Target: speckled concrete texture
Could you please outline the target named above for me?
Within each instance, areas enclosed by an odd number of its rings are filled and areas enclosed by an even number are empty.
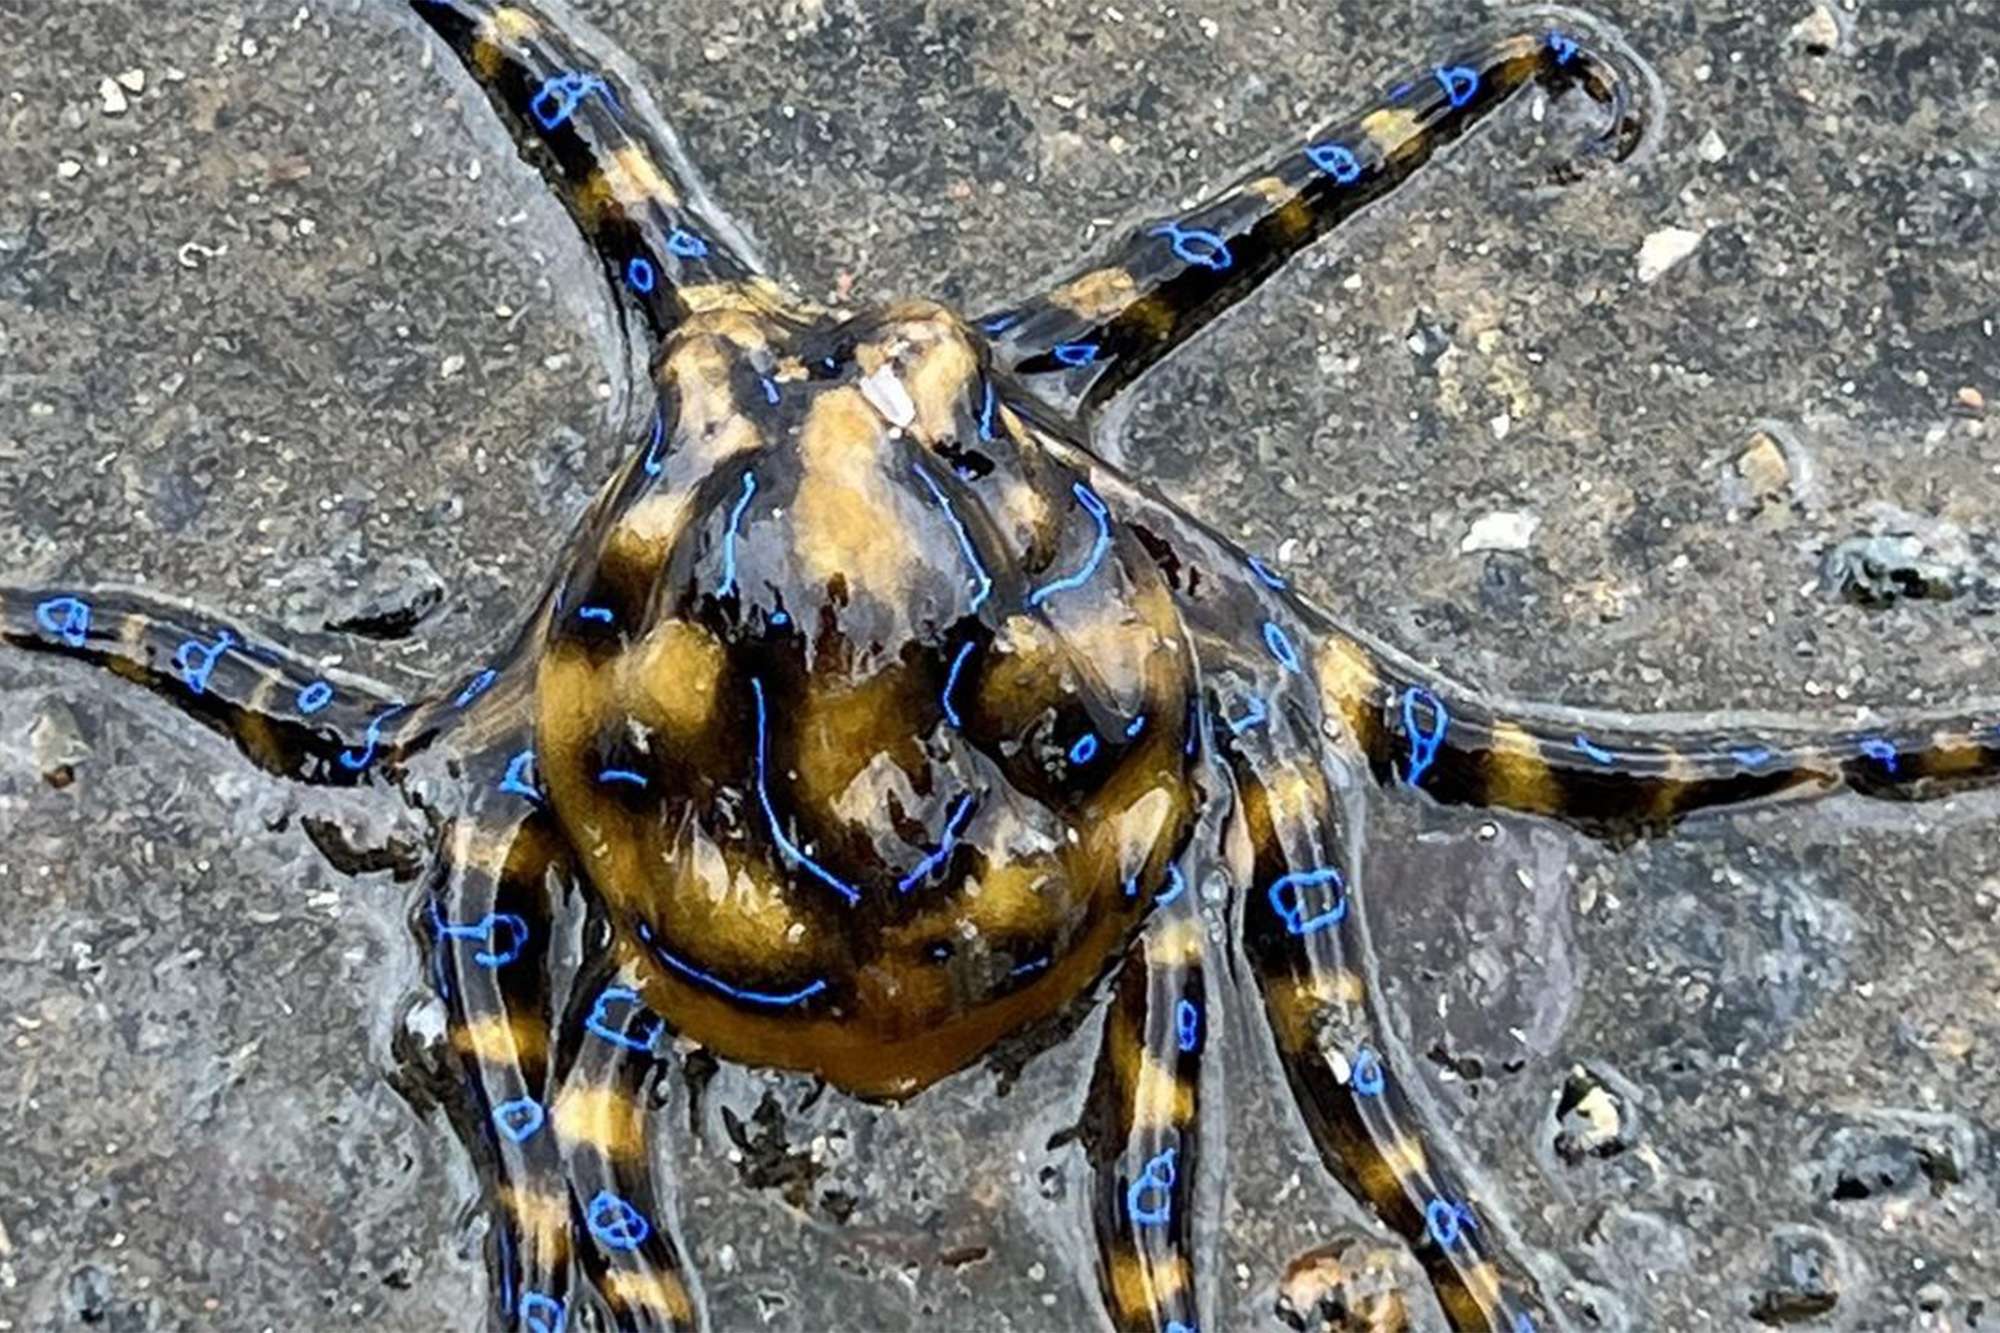
[[[1119,447],[1141,473],[1264,552],[1340,616],[1504,695],[1654,710],[1768,709],[1837,719],[1991,699],[2000,629],[2000,14],[1985,0],[1607,0],[1598,11],[1659,74],[1658,124],[1643,158],[1557,190],[1539,184],[1581,121],[1521,105],[1417,188],[1297,265],[1136,395]],[[509,630],[636,420],[611,302],[587,254],[476,95],[391,0],[0,0],[0,572],[147,583],[260,621],[411,690],[465,670]],[[1846,799],[1698,822],[1672,838],[1614,849],[1546,825],[1388,800],[1368,844],[1366,901],[1390,1001],[1450,1132],[1584,1330],[1970,1330],[2000,1326],[2000,798],[1910,806]],[[471,1172],[437,1114],[400,1093],[391,1046],[418,979],[400,886],[326,870],[298,822],[347,807],[255,779],[221,743],[111,680],[0,655],[0,1329],[477,1328],[484,1295]],[[711,183],[804,291],[862,301],[921,294],[983,307],[1028,289],[1135,214],[1167,208],[1493,18],[1482,6],[1426,0],[597,0],[577,7],[647,70]],[[666,1086],[684,1224],[718,1328],[1094,1329],[1072,1125],[1094,1034],[1090,1024],[1007,1086],[973,1072],[900,1109],[866,1108],[752,1071]],[[1278,1278],[1292,1257],[1371,1225],[1320,1173],[1245,1014],[1228,1031],[1226,1191],[1214,1211],[1220,1329],[1275,1329]],[[1586,1151],[1559,1107],[1615,1107],[1616,1131]],[[415,632],[379,642],[331,630],[405,612]]]

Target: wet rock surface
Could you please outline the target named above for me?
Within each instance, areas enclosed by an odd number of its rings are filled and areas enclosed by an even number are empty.
[[[1505,695],[1655,710],[1887,713],[1988,699],[1999,633],[1976,586],[2000,497],[1995,437],[2000,17],[1976,0],[1897,6],[1661,6],[1616,0],[1601,9],[1658,71],[1665,101],[1649,155],[1557,191],[1535,185],[1579,119],[1518,111],[1412,192],[1308,258],[1152,381],[1132,405],[1120,448],[1133,464],[1354,622]],[[597,269],[473,93],[388,2],[142,4],[0,5],[8,111],[0,158],[0,571],[146,584],[316,636],[409,692],[459,675],[508,632],[641,416]],[[1736,815],[1621,850],[1531,822],[1389,802],[1371,831],[1364,893],[1402,1044],[1474,1173],[1581,1328],[1963,1330],[1997,1317],[1995,1125],[2000,1122],[2000,802],[1985,795],[1919,807],[1839,800]],[[0,683],[0,1328],[477,1327],[483,1281],[469,1164],[386,1076],[419,972],[393,867],[350,881],[327,869],[302,829],[340,807],[245,775],[222,744],[112,681],[6,657]],[[806,292],[999,304],[1138,213],[1162,210],[1469,32],[1464,8],[1417,0],[1208,0],[1100,5],[849,0],[580,5],[649,71],[712,183]],[[718,1328],[1093,1328],[1077,1115],[1096,1026],[1088,1022],[998,1095],[992,1074],[964,1074],[903,1109],[859,1106],[797,1080],[729,1068],[661,1084],[684,1225]],[[1227,1159],[1213,1216],[1218,1328],[1278,1330],[1281,1278],[1366,1219],[1325,1180],[1245,1007],[1224,1031]],[[1971,594],[1848,600],[1821,580],[1829,552],[1911,514],[1975,577]],[[1557,1152],[1558,1111],[1577,1067],[1601,1073],[1638,1137],[1624,1152]],[[1646,238],[1671,228],[1702,240],[1641,282]],[[1501,549],[1461,549],[1484,515],[1533,515]],[[357,565],[434,575],[344,586]],[[390,641],[335,636],[389,620]]]

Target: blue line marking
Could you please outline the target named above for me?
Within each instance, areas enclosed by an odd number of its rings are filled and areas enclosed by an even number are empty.
[[[1384,1091],[1386,1079],[1385,1071],[1379,1056],[1371,1047],[1363,1046],[1356,1053],[1351,1065],[1351,1085],[1357,1094],[1366,1097],[1378,1096]]]
[[[1134,1226],[1158,1226],[1170,1221],[1172,1207],[1171,1189],[1176,1179],[1176,1149],[1169,1148],[1147,1161],[1140,1175],[1128,1187],[1126,1199],[1129,1218]]]
[[[626,1018],[635,1013],[647,1013],[637,993],[628,987],[614,986],[607,988],[599,995],[585,1024],[588,1030],[599,1037],[623,1048],[636,1051],[649,1051],[663,1027],[657,1017],[640,1036],[629,1035],[619,1026],[614,1026],[615,1019],[609,1011],[613,1004],[628,1006]]]
[[[538,1291],[523,1291],[520,1303],[519,1316],[524,1333],[566,1333],[566,1307],[562,1301]]]
[[[434,906],[434,919],[440,937],[478,941],[485,945],[473,954],[474,961],[481,967],[496,970],[516,960],[520,955],[530,935],[528,923],[521,916],[511,913],[489,913],[475,923],[453,923],[444,919]],[[503,945],[498,937],[503,928],[507,937]]]
[[[1168,238],[1176,256],[1186,263],[1219,272],[1227,271],[1233,266],[1234,260],[1225,238],[1211,230],[1184,227],[1176,222],[1166,222],[1148,231],[1147,236]]]
[[[1100,743],[1094,733],[1086,732],[1069,748],[1068,757],[1071,764],[1080,766],[1088,763],[1096,754]]]
[[[1087,342],[1064,342],[1056,345],[1052,350],[1057,360],[1067,367],[1077,368],[1087,366],[1096,361],[1101,351],[1099,344]]]
[[[607,769],[600,772],[599,779],[600,783],[628,785],[645,788],[649,785],[646,775],[636,771],[624,769]]]
[[[992,384],[989,380],[984,387],[983,404],[978,429],[981,440],[990,442],[994,439],[993,426],[996,402],[996,393]]]
[[[392,718],[406,710],[406,705],[397,704],[391,706],[370,720],[365,731],[363,748],[359,754],[345,749],[338,757],[339,764],[353,772],[360,772],[366,769],[374,759],[384,725]]]
[[[1890,776],[1894,776],[1897,772],[1900,757],[1896,748],[1891,742],[1881,737],[1871,736],[1860,739],[1859,750],[1862,755],[1882,765]]]
[[[568,72],[552,77],[544,82],[530,101],[530,110],[544,131],[552,132],[567,122],[584,99],[596,92],[608,92],[607,84],[596,75],[580,72]]]
[[[664,433],[664,411],[657,406],[652,419],[650,441],[643,462],[644,469],[649,476],[658,476],[663,469],[662,452]]]
[[[1295,936],[1305,936],[1338,925],[1347,915],[1350,901],[1344,891],[1344,879],[1334,867],[1321,867],[1306,871],[1288,873],[1273,881],[1266,894],[1273,909],[1285,923],[1289,933]],[[1332,885],[1335,895],[1331,906],[1308,918],[1304,901],[1305,890]]]
[[[727,597],[734,592],[736,581],[736,546],[739,529],[746,509],[756,490],[755,473],[746,471],[743,477],[743,491],[730,512],[724,542],[724,578],[718,590],[718,596]]]
[[[497,678],[498,673],[495,669],[486,668],[471,680],[454,701],[454,706],[461,709],[466,707],[486,691]]]
[[[762,386],[767,404],[775,406],[780,402],[780,391],[776,382],[769,375],[760,375],[760,382]]]
[[[1729,755],[1746,768],[1754,770],[1769,762],[1774,756],[1774,750],[1761,746],[1754,746],[1729,750]]]
[[[1567,66],[1579,52],[1580,48],[1576,40],[1561,31],[1550,31],[1547,36],[1547,44],[1556,57],[1558,66]]]
[[[1259,579],[1272,589],[1282,591],[1288,587],[1286,580],[1277,574],[1259,557],[1252,555],[1247,558],[1248,566]]]
[[[586,1211],[586,1223],[591,1235],[602,1245],[615,1250],[633,1250],[644,1242],[651,1233],[651,1224],[634,1205],[606,1190],[601,1190],[591,1199]]]
[[[949,668],[941,696],[942,709],[947,722],[955,729],[962,729],[962,719],[951,698],[961,675],[963,667],[976,648],[976,644],[969,641],[960,646]]]
[[[767,719],[765,698],[761,678],[752,677],[756,722],[755,776],[759,800],[775,841],[784,854],[804,869],[840,894],[850,904],[858,903],[860,895],[858,890],[825,868],[805,853],[788,838],[782,828],[770,796],[767,779]]]
[[[1230,729],[1233,735],[1240,735],[1263,724],[1268,719],[1268,710],[1262,699],[1254,694],[1245,697],[1245,712],[1237,717],[1229,717],[1225,714],[1225,723]]]
[[[1186,880],[1177,864],[1168,864],[1167,873],[1168,891],[1158,896],[1155,901],[1156,906],[1164,906],[1177,900],[1186,890]]]
[[[669,252],[681,258],[693,260],[705,259],[711,253],[707,242],[699,236],[684,228],[676,226],[672,231],[667,242],[667,248]]]
[[[1148,718],[1143,714],[1139,714],[1127,726],[1124,733],[1127,739],[1135,739],[1144,731]]]
[[[1051,957],[1044,955],[1028,960],[1010,969],[1010,978],[1017,978],[1041,971],[1049,967],[1052,961]]]
[[[905,876],[898,882],[898,893],[906,893],[926,878],[950,857],[967,818],[976,800],[971,792],[962,795],[948,816],[939,844],[935,851],[927,855]]]
[[[91,611],[87,603],[75,597],[61,597],[44,601],[37,606],[34,616],[42,629],[53,635],[70,648],[81,648],[85,646],[90,624]]]
[[[1263,636],[1270,653],[1288,672],[1296,674],[1300,669],[1300,659],[1295,647],[1283,629],[1274,621],[1266,621],[1263,626]]]
[[[1418,786],[1423,776],[1433,763],[1449,727],[1449,713],[1443,701],[1429,690],[1419,686],[1412,686],[1406,690],[1402,703],[1402,720],[1410,745],[1410,753],[1404,782],[1413,787]],[[1427,732],[1419,728],[1418,709],[1420,705],[1429,708],[1433,725]]]
[[[946,516],[955,533],[962,555],[973,571],[977,589],[970,604],[969,610],[976,613],[991,594],[993,583],[978,555],[969,533],[957,515],[951,502],[939,485],[921,465],[913,465],[913,471],[924,484]]]
[[[331,685],[323,681],[318,681],[304,687],[297,695],[295,705],[298,712],[305,716],[310,716],[321,711],[330,704],[334,696],[334,691]]]
[[[1073,493],[1088,512],[1096,526],[1097,532],[1093,545],[1082,566],[1076,573],[1053,581],[1031,592],[1028,601],[1030,607],[1038,607],[1055,593],[1080,588],[1089,580],[1103,561],[1110,546],[1108,511],[1103,501],[1084,482],[1073,483]]]
[[[503,792],[522,796],[534,801],[539,801],[541,794],[532,781],[530,771],[535,761],[535,752],[529,748],[518,753],[511,758],[498,788]]]
[[[1446,94],[1454,109],[1461,109],[1470,103],[1477,94],[1480,86],[1480,78],[1477,71],[1467,66],[1440,66],[1435,71],[1435,77],[1440,87]]]
[[[1021,316],[1017,313],[1004,313],[986,321],[981,327],[983,332],[989,335],[998,335],[1005,332],[1019,323]]]
[[[181,643],[172,660],[172,664],[196,697],[204,694],[213,672],[220,658],[235,642],[230,632],[223,629],[212,645],[196,639]]]
[[[1346,146],[1338,143],[1329,143],[1308,147],[1304,152],[1315,167],[1342,185],[1351,185],[1360,179],[1364,173],[1363,166],[1354,152]]]
[[[827,990],[828,982],[824,979],[816,979],[793,992],[770,992],[738,987],[674,955],[656,941],[649,926],[642,921],[638,927],[638,933],[660,961],[679,973],[732,999],[772,1007],[785,1007],[801,1003]]]
[[[1449,1249],[1459,1241],[1464,1231],[1476,1229],[1476,1219],[1468,1206],[1439,1197],[1431,1200],[1425,1208],[1426,1229],[1431,1239],[1442,1249]]]
[[[579,619],[609,624],[615,622],[615,615],[610,607],[594,606],[581,606],[576,613]]]
[[[501,1103],[493,1107],[492,1118],[498,1131],[511,1142],[518,1144],[525,1141],[541,1129],[546,1121],[546,1111],[540,1103],[531,1098],[524,1097]]]
[[[628,262],[626,270],[626,278],[630,287],[641,294],[649,294],[654,291],[657,284],[657,275],[652,263],[644,257],[634,256]]]
[[[1199,1041],[1200,1029],[1200,1010],[1191,1000],[1184,998],[1178,1001],[1176,1012],[1176,1032],[1178,1049],[1185,1054],[1194,1052]]]
[[[1164,1333],[1199,1333],[1198,1328],[1178,1320],[1169,1320]]]
[[[1574,738],[1574,744],[1579,751],[1598,764],[1608,766],[1615,763],[1615,754],[1598,746],[1582,733],[1577,733]]]

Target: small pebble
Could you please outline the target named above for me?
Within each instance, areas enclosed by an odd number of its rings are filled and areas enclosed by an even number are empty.
[[[1791,38],[1810,54],[1821,56],[1832,53],[1841,46],[1843,34],[1839,20],[1830,7],[1824,4],[1816,4],[1812,11],[1798,22],[1791,31]]]
[[[1476,520],[1460,544],[1459,554],[1468,554],[1480,552],[1521,552],[1529,548],[1542,521],[1535,515],[1520,511],[1495,511],[1482,516]]]
[[[1651,284],[1693,254],[1705,237],[1705,233],[1678,227],[1667,227],[1650,234],[1643,243],[1637,259],[1637,275],[1640,283]]]
[[[106,77],[101,81],[99,89],[102,110],[106,115],[113,116],[124,115],[129,108],[129,100],[125,90],[114,78]]]

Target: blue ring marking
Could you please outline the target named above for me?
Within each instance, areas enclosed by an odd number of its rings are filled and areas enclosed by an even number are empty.
[[[787,613],[780,609],[771,612],[768,619],[771,625],[781,627],[789,623],[789,617]]]
[[[1242,715],[1233,718],[1225,716],[1225,722],[1229,727],[1233,735],[1240,735],[1264,723],[1268,717],[1268,711],[1262,699],[1254,694],[1246,697],[1246,710]]]
[[[1304,152],[1313,165],[1341,185],[1350,185],[1358,181],[1364,173],[1364,169],[1357,155],[1347,146],[1335,142],[1310,146]]]
[[[1017,313],[1005,313],[987,320],[981,327],[983,332],[989,335],[997,335],[1005,332],[1020,322],[1022,316]]]
[[[615,622],[615,615],[610,607],[594,606],[579,607],[576,613],[578,619],[609,624]]]
[[[1366,1097],[1380,1096],[1385,1089],[1386,1075],[1381,1059],[1372,1048],[1364,1046],[1358,1049],[1351,1064],[1350,1077],[1352,1087],[1357,1094]]]
[[[1285,590],[1288,585],[1285,579],[1278,575],[1259,557],[1253,555],[1246,558],[1248,566],[1263,583],[1275,590]]]
[[[1580,45],[1575,39],[1560,31],[1552,30],[1547,35],[1547,44],[1556,57],[1558,66],[1566,66],[1579,53]]]
[[[488,913],[475,923],[453,923],[444,919],[434,906],[434,918],[440,937],[480,941],[486,946],[473,954],[476,964],[493,971],[516,960],[520,955],[530,935],[530,928],[524,918],[514,913]],[[503,947],[497,947],[496,933],[503,926],[509,937]]]
[[[321,711],[330,704],[334,696],[334,691],[331,685],[323,681],[317,681],[306,686],[298,694],[294,705],[300,714],[310,716]]]
[[[1320,867],[1308,871],[1290,872],[1274,880],[1266,893],[1273,909],[1285,923],[1289,933],[1295,936],[1305,936],[1336,925],[1347,916],[1349,904],[1343,877],[1334,867]],[[1337,895],[1331,906],[1315,915],[1307,917],[1302,891],[1332,884]]]
[[[1579,732],[1573,738],[1575,746],[1580,752],[1598,764],[1608,766],[1615,763],[1615,754],[1593,743],[1588,737]]]
[[[1156,906],[1164,906],[1177,900],[1186,890],[1186,880],[1177,864],[1168,864],[1167,871],[1168,891],[1158,896],[1155,900]]]
[[[736,545],[739,528],[748,505],[756,490],[756,479],[753,471],[746,471],[743,477],[743,492],[730,511],[724,542],[724,579],[718,590],[718,596],[727,597],[734,592],[736,580]]]
[[[1233,265],[1234,261],[1226,239],[1214,231],[1196,228],[1186,228],[1176,222],[1166,222],[1147,231],[1148,237],[1167,237],[1176,256],[1186,263],[1207,268],[1216,272],[1228,271]]]
[[[663,469],[661,454],[664,436],[664,411],[656,406],[651,425],[650,442],[643,461],[643,467],[649,476],[658,476]]]
[[[1863,737],[1858,744],[1859,752],[1865,757],[1873,760],[1883,766],[1889,775],[1893,776],[1898,772],[1899,754],[1895,746],[1887,739],[1877,736]]]
[[[1093,545],[1082,566],[1076,573],[1050,582],[1031,592],[1027,603],[1031,608],[1039,606],[1055,593],[1080,588],[1091,578],[1103,561],[1110,546],[1108,510],[1103,501],[1084,482],[1073,482],[1073,493],[1091,516],[1098,530]]]
[[[68,647],[81,648],[85,646],[90,624],[91,611],[89,604],[75,597],[60,597],[43,601],[36,607],[35,618],[42,629],[55,636]]]
[[[1263,636],[1267,647],[1273,656],[1288,672],[1296,674],[1300,669],[1300,659],[1296,649],[1283,629],[1274,621],[1266,621],[1263,626]]]
[[[498,672],[491,667],[483,670],[470,681],[454,701],[454,706],[461,709],[466,707],[486,691],[497,678]]]
[[[996,400],[996,393],[992,384],[989,380],[984,387],[983,405],[978,427],[979,437],[984,441],[992,441],[994,437],[993,428]]]
[[[657,285],[657,274],[651,262],[642,256],[634,256],[628,262],[626,269],[626,280],[632,289],[642,294],[651,294]]]
[[[976,644],[969,641],[961,645],[949,668],[941,696],[941,704],[946,721],[955,729],[962,729],[962,719],[951,699],[965,663],[976,649]]]
[[[650,1222],[633,1204],[607,1190],[601,1190],[591,1199],[586,1211],[586,1223],[592,1237],[609,1249],[625,1251],[635,1249],[647,1239],[652,1230]]]
[[[753,676],[751,681],[755,702],[756,729],[755,777],[759,800],[775,841],[782,852],[808,872],[839,893],[850,905],[859,902],[859,891],[811,858],[792,842],[784,833],[770,797],[766,774],[767,756],[767,715],[765,698],[761,679]]]
[[[599,772],[598,779],[601,783],[636,786],[644,790],[649,784],[648,779],[643,773],[626,769],[606,769]]]
[[[949,814],[937,848],[920,860],[912,870],[897,883],[898,893],[907,893],[949,858],[962,831],[964,822],[976,802],[972,792],[965,792]]]
[[[785,1007],[801,1003],[827,990],[829,982],[817,978],[795,992],[767,992],[735,986],[671,953],[656,941],[648,924],[642,921],[638,926],[637,932],[659,960],[675,971],[734,1000],[774,1007]]]
[[[1143,1167],[1141,1175],[1128,1186],[1126,1197],[1128,1216],[1134,1226],[1158,1226],[1170,1221],[1172,1209],[1172,1196],[1170,1191],[1175,1182],[1177,1148],[1168,1148],[1148,1161]],[[1149,1196],[1155,1196],[1158,1202],[1149,1202]]]
[[[525,1333],[565,1333],[567,1312],[563,1301],[537,1291],[524,1291],[521,1298],[519,1312],[521,1325]]]
[[[196,638],[183,642],[177,650],[172,660],[173,667],[182,674],[182,679],[196,696],[204,695],[209,681],[220,658],[235,642],[229,630],[221,630],[212,646]],[[199,657],[200,665],[195,665],[191,659]]]
[[[1068,758],[1071,763],[1079,766],[1088,763],[1096,754],[1100,744],[1095,733],[1085,732],[1069,749]]]
[[[530,101],[530,110],[543,130],[552,132],[567,122],[584,99],[595,92],[608,92],[607,84],[596,75],[573,71],[554,76],[543,83]]]
[[[953,529],[963,556],[971,567],[978,587],[968,608],[976,613],[992,593],[993,582],[980,559],[968,531],[956,513],[952,503],[926,469],[918,464],[913,466],[914,473],[922,481],[944,513]]]
[[[406,710],[406,705],[396,703],[368,721],[364,736],[364,747],[358,755],[353,750],[343,750],[337,759],[342,766],[353,772],[362,772],[373,762],[380,741],[382,728],[390,719]]]
[[[546,1109],[534,1099],[523,1097],[498,1104],[493,1109],[491,1117],[498,1131],[511,1142],[518,1144],[530,1138],[542,1128],[546,1121]]]
[[[519,795],[538,802],[541,794],[529,778],[529,771],[535,762],[535,752],[530,748],[518,753],[511,758],[499,786],[502,792]]]
[[[1127,739],[1135,739],[1144,731],[1147,719],[1143,713],[1133,719],[1127,726],[1124,733]]]
[[[629,1035],[618,1027],[612,1026],[608,1008],[614,1003],[627,1004],[635,1011],[646,1012],[637,992],[627,987],[611,986],[600,993],[585,1024],[586,1028],[595,1035],[623,1048],[636,1051],[649,1051],[663,1026],[657,1017],[642,1037]]]
[[[1448,1249],[1457,1243],[1465,1231],[1477,1228],[1476,1219],[1468,1206],[1439,1197],[1430,1200],[1425,1209],[1426,1230],[1433,1242],[1443,1249]]]
[[[1404,728],[1409,738],[1410,752],[1405,779],[1408,786],[1416,787],[1434,761],[1448,729],[1449,713],[1443,701],[1429,690],[1419,686],[1412,686],[1405,691],[1402,703],[1402,717]],[[1432,726],[1428,733],[1419,729],[1417,710],[1420,704],[1427,706],[1432,713]]]
[[[1755,746],[1729,750],[1729,755],[1745,768],[1756,769],[1769,762],[1774,756],[1774,751],[1766,747]]]
[[[685,259],[698,260],[708,257],[710,250],[708,243],[699,236],[677,225],[672,231],[668,239],[667,248],[670,253]]]
[[[1191,1000],[1183,998],[1178,1002],[1176,1012],[1176,1032],[1178,1049],[1185,1054],[1196,1050],[1200,1033],[1200,1010]]]
[[[762,386],[767,404],[775,406],[780,402],[780,392],[777,384],[769,375],[760,375],[760,382]]]
[[[1470,103],[1479,91],[1480,77],[1478,72],[1469,66],[1437,66],[1434,75],[1440,87],[1447,94],[1453,109],[1461,109]]]
[[[1102,350],[1099,344],[1087,342],[1067,342],[1057,344],[1052,350],[1057,360],[1067,367],[1077,368],[1087,366],[1095,362]]]

